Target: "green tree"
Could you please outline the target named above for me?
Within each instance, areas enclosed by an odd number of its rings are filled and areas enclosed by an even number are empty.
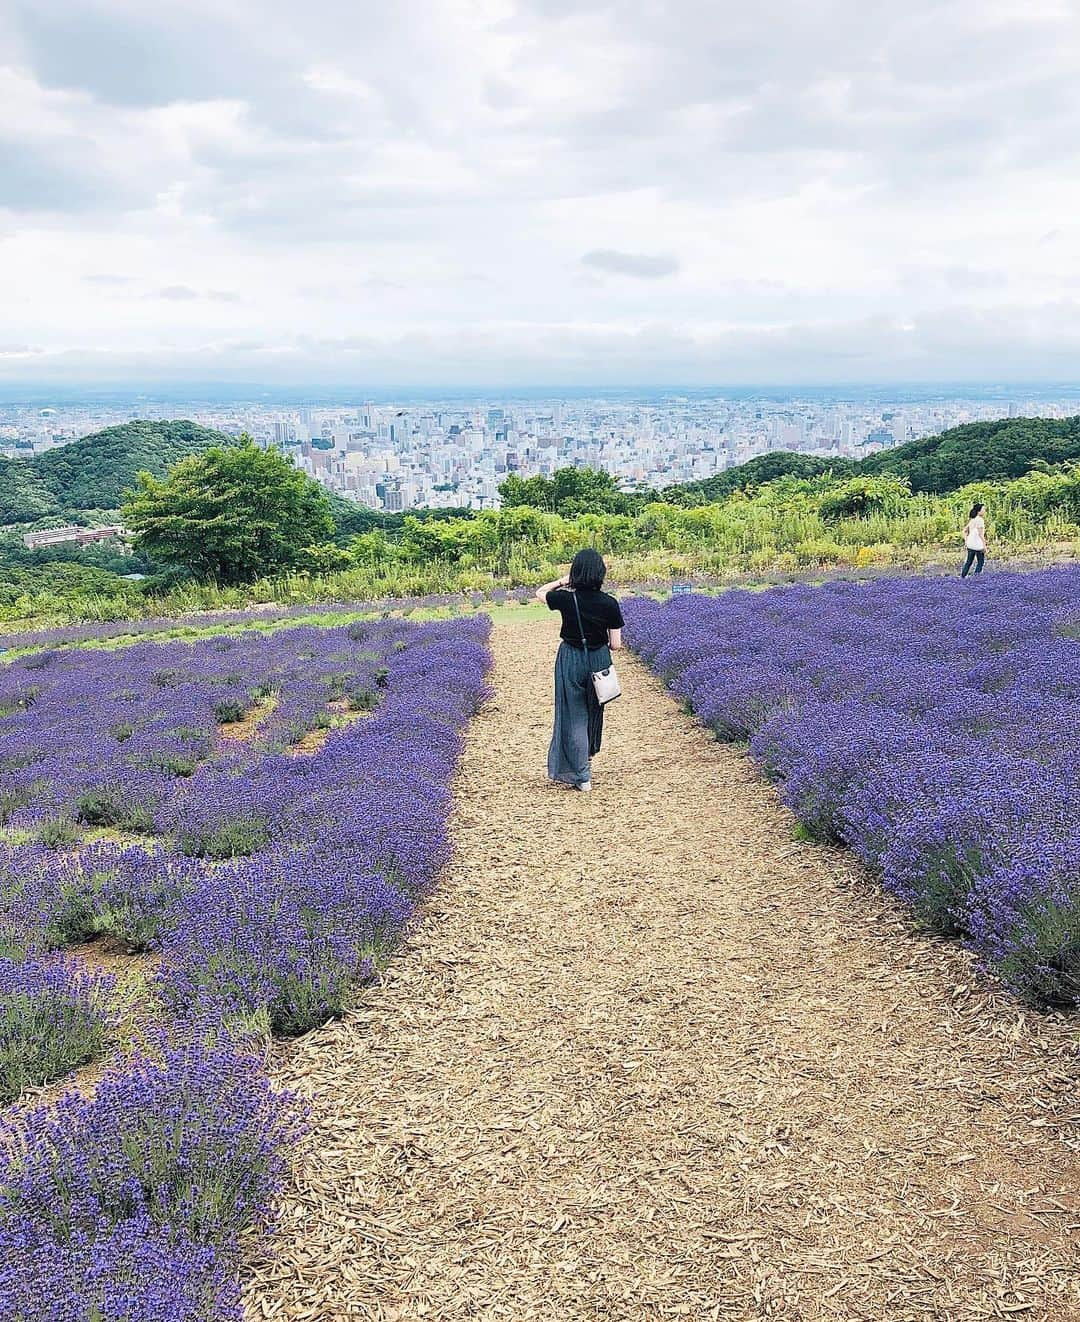
[[[516,474],[510,474],[500,485],[498,489],[503,508],[529,507],[550,512],[555,512],[555,497],[553,483],[547,478],[538,475],[525,480]]]
[[[122,513],[125,522],[135,535],[134,546],[157,562],[180,565],[195,575],[228,584],[240,583],[308,563],[310,547],[325,543],[335,531],[329,503],[321,488],[278,450],[262,450],[246,434],[235,445],[219,446],[177,462],[162,482],[144,471],[138,474],[136,491],[129,493]]]
[[[829,484],[820,499],[819,512],[826,523],[834,523],[847,518],[863,518],[873,515],[898,515],[912,495],[906,478],[888,472],[878,476],[860,476]]]
[[[604,471],[572,468],[564,468],[556,471],[552,478],[555,498],[555,512],[570,517],[581,514],[600,513],[621,513],[625,502],[617,490],[616,482],[612,475]]]
[[[628,496],[618,490],[616,479],[606,471],[583,468],[566,467],[556,471],[550,479],[540,476],[523,479],[515,474],[509,475],[499,487],[503,508],[526,506],[569,517],[587,514],[630,514],[643,504],[642,498]]]
[[[54,496],[35,474],[26,460],[10,460],[0,457],[0,524],[24,523],[53,518],[59,514],[59,506]]]

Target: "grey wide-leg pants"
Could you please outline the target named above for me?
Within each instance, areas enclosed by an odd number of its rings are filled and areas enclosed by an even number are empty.
[[[591,678],[592,672],[612,665],[610,651],[606,645],[587,652],[563,642],[558,651],[555,664],[555,700],[554,729],[548,755],[548,778],[572,785],[582,784],[591,780],[590,759],[600,751],[603,725],[604,709],[597,700]]]

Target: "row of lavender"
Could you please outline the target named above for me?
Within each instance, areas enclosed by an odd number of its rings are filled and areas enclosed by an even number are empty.
[[[1016,993],[1036,1003],[1077,1006],[1080,991],[1080,572],[1064,569],[1031,574],[998,574],[980,581],[895,579],[864,586],[843,583],[721,596],[627,603],[628,641],[721,740],[750,740],[750,751],[802,822],[817,837],[847,843],[930,928],[965,939]]]
[[[72,1092],[57,1105],[11,1116],[0,1141],[0,1320],[157,1318],[186,1322],[238,1318],[235,1266],[241,1232],[266,1222],[287,1152],[302,1128],[295,1103],[271,1090],[250,1049],[262,1030],[301,1032],[340,1010],[348,989],[398,937],[447,855],[449,785],[466,721],[486,696],[486,618],[429,625],[382,620],[341,630],[304,629],[183,644],[134,646],[115,653],[48,654],[6,667],[1,679],[8,714],[0,719],[0,787],[7,791],[8,842],[0,845],[0,1076],[8,1095],[96,1054],[108,1032],[108,987],[52,951],[102,931],[160,955],[154,980],[167,1027],[159,1044],[106,1076],[89,1101]],[[76,825],[99,818],[104,803],[112,820],[158,836],[135,846],[102,841],[73,849],[48,847],[58,815]],[[337,727],[310,756],[290,756],[284,748],[337,702],[372,714]],[[216,729],[273,693],[277,699],[248,741],[230,746]]]
[[[332,720],[330,702],[361,709],[374,708],[388,676],[388,659],[411,635],[408,623],[387,620],[331,629],[313,627],[208,637],[196,643],[141,643],[110,651],[52,650],[29,655],[0,669],[0,822],[9,826],[45,828],[58,835],[73,820],[152,833],[175,827],[191,806],[266,763],[267,753],[283,753],[311,727]],[[260,703],[268,704],[253,741],[234,745],[231,757],[218,737],[221,725],[242,720]]]
[[[406,615],[418,610],[443,609],[458,607],[479,609],[488,604],[524,603],[532,600],[534,589],[529,587],[478,592],[445,593],[363,600],[345,600],[287,606],[276,603],[258,604],[242,608],[177,615],[50,626],[46,628],[0,632],[0,650],[53,647],[167,633],[185,629],[203,630],[238,626],[286,623],[292,619],[312,620],[324,615],[396,613]]]

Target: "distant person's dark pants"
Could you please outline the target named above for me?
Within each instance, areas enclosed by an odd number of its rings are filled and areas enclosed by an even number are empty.
[[[982,572],[985,560],[985,551],[972,549],[968,548],[967,557],[961,573],[961,577],[966,577],[972,569],[972,565],[975,565],[974,573],[978,574]]]

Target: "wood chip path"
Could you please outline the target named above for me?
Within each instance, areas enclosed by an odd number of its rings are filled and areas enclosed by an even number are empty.
[[[591,798],[545,783],[554,625],[510,616],[494,631],[496,700],[473,724],[456,787],[456,859],[406,948],[348,1018],[280,1049],[276,1074],[312,1100],[318,1129],[284,1201],[280,1228],[246,1278],[249,1317],[314,1322],[354,1319],[827,1319],[1069,1322],[1080,1317],[1076,1023],[1027,1013],[980,982],[966,953],[915,932],[844,852],[794,841],[792,819],[740,752],[714,743],[626,652],[618,658],[627,694],[612,710]]]

